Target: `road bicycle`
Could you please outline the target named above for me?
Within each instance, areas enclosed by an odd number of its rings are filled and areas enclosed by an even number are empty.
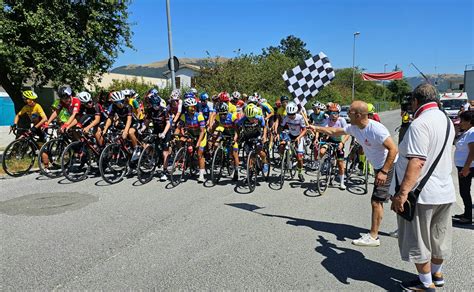
[[[258,175],[261,174],[265,181],[267,181],[270,173],[270,165],[268,165],[268,170],[265,172],[263,168],[264,163],[262,159],[259,154],[262,149],[265,153],[268,161],[269,156],[267,147],[269,145],[263,145],[260,137],[247,139],[243,147],[246,154],[247,160],[246,166],[247,170],[247,176],[246,181],[250,192],[252,192],[256,189]]]
[[[369,162],[365,159],[361,160],[360,154],[362,153],[362,146],[355,140],[351,145],[348,156],[346,158],[346,170],[345,170],[347,178],[350,178],[358,175],[363,177],[364,193],[365,195],[368,191],[368,187],[369,167]]]
[[[43,145],[39,151],[38,158],[38,163],[39,169],[41,174],[49,178],[55,178],[60,177],[63,173],[61,162],[61,158],[63,153],[66,148],[73,140],[68,130],[63,132],[58,134],[57,138],[51,139]],[[55,127],[58,128],[58,126]]]
[[[39,150],[41,147],[41,143],[38,134],[45,135],[45,140],[51,139],[56,136],[56,128],[50,127],[52,128],[43,132],[35,133],[28,129],[12,127],[10,130],[9,134],[13,133],[17,138],[6,147],[2,157],[2,168],[7,174],[13,177],[19,177],[28,173],[32,168],[37,158]]]
[[[290,180],[294,178],[296,174],[296,170],[294,166],[296,165],[297,161],[297,156],[296,158],[297,153],[295,149],[295,141],[291,141],[289,137],[289,131],[285,129],[282,133],[282,139],[286,142],[283,153],[281,157],[280,178],[280,190],[283,186],[285,180]]]
[[[197,149],[194,147],[196,142],[190,135],[175,134],[175,139],[180,140],[185,144],[177,150],[175,154],[171,168],[170,175],[170,181],[173,187],[178,186],[182,182],[187,180],[189,176],[195,176],[199,170],[197,153]]]
[[[235,168],[234,161],[232,154],[233,148],[233,136],[221,134],[219,141],[212,157],[211,168],[211,180],[214,185],[218,183],[222,175],[227,176],[231,176],[233,173]]]
[[[332,184],[335,179],[336,175],[338,169],[336,164],[337,158],[336,156],[339,143],[325,142],[319,142],[320,147],[325,144],[329,146],[325,154],[320,158],[320,162],[319,167],[317,174],[317,189],[320,195],[323,195],[326,190],[327,190],[328,186]]]
[[[156,168],[161,166],[163,163],[163,150],[162,139],[159,138],[157,134],[151,134],[143,139],[143,143],[146,145],[140,155],[138,162],[137,168],[137,172],[138,180],[143,184],[147,183],[152,180],[156,172]],[[163,168],[164,172],[169,167],[167,166]],[[168,160],[171,158],[168,156]]]

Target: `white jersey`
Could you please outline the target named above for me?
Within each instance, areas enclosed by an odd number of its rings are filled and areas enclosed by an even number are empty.
[[[296,114],[294,119],[292,119],[287,115],[284,117],[281,125],[284,126],[288,125],[289,131],[290,131],[290,135],[295,136],[301,135],[300,134],[302,129],[306,127],[306,125],[303,116],[300,114]]]

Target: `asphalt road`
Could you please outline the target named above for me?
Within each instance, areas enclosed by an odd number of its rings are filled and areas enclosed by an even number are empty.
[[[400,261],[397,240],[386,234],[396,229],[395,215],[387,209],[381,228],[381,246],[374,248],[352,246],[350,241],[367,232],[370,222],[370,195],[361,195],[360,189],[353,185],[345,192],[332,187],[321,197],[307,196],[313,177],[306,175],[306,183],[290,182],[281,190],[274,190],[262,181],[253,194],[245,194],[245,190],[228,181],[211,188],[190,181],[173,189],[168,184],[154,181],[142,186],[133,177],[113,186],[106,185],[100,178],[90,178],[82,182],[73,184],[60,179],[49,180],[35,173],[21,178],[0,178],[1,262],[0,290],[82,290],[86,289],[121,290],[179,290],[269,289],[276,290],[398,290],[398,281],[410,279],[416,275],[414,265]],[[446,263],[444,270],[447,290],[472,290],[474,236],[472,229],[455,227],[452,258]],[[399,122],[398,111],[381,114],[382,119],[392,133]],[[456,212],[462,210],[456,205]]]

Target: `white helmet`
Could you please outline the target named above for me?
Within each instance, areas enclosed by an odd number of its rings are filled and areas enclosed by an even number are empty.
[[[321,103],[321,107],[320,107],[322,111],[325,111],[326,109],[326,105],[322,104]]]
[[[197,102],[195,98],[193,98],[189,97],[191,98],[186,98],[184,101],[184,105],[185,107],[196,106],[197,104]]]
[[[131,96],[132,94],[132,90],[130,89],[125,89],[120,92],[122,92],[124,96]]]
[[[249,96],[248,98],[248,102],[250,103],[254,103],[254,104],[258,103],[258,99],[257,97],[252,95],[253,96]]]
[[[180,89],[175,89],[171,92],[170,97],[173,100],[178,100],[180,97],[181,93]]]
[[[287,104],[286,109],[288,115],[296,114],[298,111],[298,106],[294,103],[292,102]]]
[[[261,104],[265,103],[268,101],[266,99],[262,98],[259,100],[260,105]]]
[[[91,94],[87,92],[83,91],[85,92],[80,92],[77,96],[81,103],[87,103],[91,101],[92,99]]]
[[[324,105],[318,101],[316,102],[311,106],[314,108],[322,109],[322,108]]]
[[[198,92],[196,88],[191,88],[190,91],[191,92],[196,96],[197,96]]]
[[[241,95],[238,91],[234,91],[232,94],[233,99],[240,99]]]
[[[123,95],[122,91],[114,91],[113,93],[112,91],[111,97],[111,101],[114,102],[123,101],[125,98],[124,93]]]

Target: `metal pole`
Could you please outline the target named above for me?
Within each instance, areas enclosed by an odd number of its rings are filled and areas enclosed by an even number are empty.
[[[352,70],[353,68],[352,81],[352,94],[351,98],[352,102],[354,100],[355,92],[355,44],[356,36],[360,34],[360,32],[356,32],[352,35],[354,35],[353,46],[353,63]]]
[[[172,46],[172,39],[171,24],[170,9],[169,0],[166,0],[167,21],[168,33],[169,54],[169,57],[171,66],[171,76],[172,90],[176,89],[175,77],[174,58]]]

